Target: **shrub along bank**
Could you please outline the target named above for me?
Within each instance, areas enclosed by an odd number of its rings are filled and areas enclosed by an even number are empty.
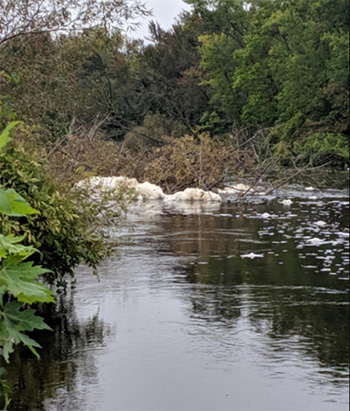
[[[28,347],[39,358],[36,348],[41,346],[25,333],[38,329],[50,329],[39,316],[35,315],[35,311],[31,306],[40,303],[51,303],[55,301],[51,290],[44,285],[42,280],[38,282],[39,275],[45,280],[60,285],[64,284],[64,274],[74,275],[74,268],[81,263],[85,263],[96,269],[98,263],[102,260],[106,253],[102,240],[93,234],[91,226],[98,211],[87,203],[80,203],[78,208],[75,198],[71,195],[60,193],[46,173],[42,164],[34,161],[27,155],[10,143],[9,133],[16,123],[11,123],[0,135],[0,356],[8,363],[16,345],[21,343]],[[7,408],[10,402],[9,390],[3,377],[5,369],[0,367],[0,405]]]
[[[74,275],[74,268],[83,262],[96,269],[97,264],[102,260],[105,254],[102,241],[94,233],[90,227],[97,212],[92,205],[79,201],[79,209],[75,197],[67,191],[63,193],[58,191],[53,181],[47,174],[42,164],[32,159],[22,150],[13,145],[8,145],[0,154],[0,169],[1,183],[4,188],[13,188],[22,196],[36,209],[40,212],[23,218],[16,218],[6,215],[0,216],[0,230],[5,234],[25,235],[25,244],[40,249],[40,254],[35,255],[34,260],[52,271],[45,277],[52,282],[61,281],[67,273]]]
[[[54,302],[52,292],[42,284],[37,282],[37,277],[50,271],[39,266],[35,266],[30,259],[38,250],[31,246],[24,246],[23,241],[26,236],[16,236],[11,233],[4,235],[0,232],[0,356],[8,363],[16,344],[23,343],[38,357],[36,349],[41,346],[24,332],[39,329],[51,329],[43,321],[43,319],[35,315],[35,310],[29,308],[32,303],[45,303]],[[13,189],[5,189],[0,186],[0,216],[8,218],[25,219],[31,215],[40,215],[39,211],[34,209]],[[3,407],[7,408],[10,402],[9,395],[9,390],[3,377],[6,369],[0,367],[0,397],[4,402]],[[4,148],[9,141],[9,133],[11,125],[0,134],[0,151]]]

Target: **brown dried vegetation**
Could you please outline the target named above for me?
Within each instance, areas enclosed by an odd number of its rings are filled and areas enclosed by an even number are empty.
[[[220,141],[213,140],[205,134],[196,139],[192,136],[187,135],[178,139],[167,137],[164,138],[164,145],[160,148],[154,148],[152,154],[151,160],[145,170],[145,178],[151,182],[161,186],[166,192],[170,193],[190,187],[198,187],[209,190],[221,184],[229,172],[242,173],[246,167],[251,168],[253,165],[253,159],[248,155],[250,162],[244,161],[243,164],[240,160],[243,153],[246,158],[246,153]]]
[[[199,187],[205,189],[212,189],[220,185],[228,174],[242,175],[252,170],[255,164],[255,157],[253,152],[248,146],[239,148],[232,141],[226,142],[215,140],[204,134],[197,138],[188,135],[178,138],[164,136],[161,147],[151,147],[140,144],[131,148],[122,143],[103,140],[103,134],[91,133],[70,134],[60,141],[56,141],[51,147],[39,150],[40,156],[47,160],[47,171],[59,182],[73,184],[81,179],[96,175],[103,176],[125,176],[131,178],[136,178],[139,182],[147,181],[161,186],[166,193],[171,193],[190,187]]]

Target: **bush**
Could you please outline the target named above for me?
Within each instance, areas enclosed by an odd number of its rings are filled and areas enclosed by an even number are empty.
[[[167,137],[164,138],[164,145],[160,148],[154,148],[149,164],[145,170],[145,178],[151,182],[159,185],[168,193],[172,193],[190,187],[198,187],[208,190],[221,184],[230,172],[240,174],[254,166],[254,160],[252,154],[247,150],[239,150],[222,142],[211,139],[209,135],[203,134],[197,139],[188,135],[178,139]]]
[[[334,164],[338,160],[345,163],[349,157],[349,141],[345,136],[339,133],[315,133],[310,135],[301,142],[297,141],[294,143],[293,148],[294,153],[302,160],[309,158],[315,164],[322,163],[322,159],[325,158],[332,159]]]
[[[41,253],[33,256],[35,262],[53,271],[45,277],[49,282],[61,282],[65,274],[74,275],[74,268],[81,263],[85,263],[96,269],[97,265],[105,256],[105,250],[102,239],[97,237],[93,232],[92,224],[98,211],[86,202],[80,202],[78,210],[76,199],[68,192],[63,194],[57,190],[55,185],[46,173],[43,165],[33,160],[21,150],[13,146],[9,146],[0,153],[0,182],[4,188],[10,187],[14,189],[34,207],[41,213],[14,219],[8,216],[0,216],[0,231],[5,234],[12,234],[20,236],[25,235],[25,244],[37,248]]]
[[[326,164],[333,166],[344,166],[349,164],[349,141],[348,137],[340,133],[320,132],[314,132],[310,131],[303,134],[291,141],[281,140],[275,147],[275,155],[280,157],[282,160],[282,164],[288,165],[294,162],[294,164],[309,164],[314,166],[318,166]]]

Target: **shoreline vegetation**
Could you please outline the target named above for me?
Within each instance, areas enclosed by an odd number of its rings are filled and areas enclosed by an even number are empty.
[[[15,344],[24,343],[37,355],[35,342],[25,332],[47,327],[31,308],[52,300],[49,289],[43,288],[42,282],[66,288],[66,274],[74,278],[74,268],[85,262],[95,269],[108,253],[103,235],[95,230],[102,217],[116,223],[134,197],[126,190],[118,190],[113,197],[102,195],[95,203],[72,189],[79,181],[95,177],[123,176],[159,186],[168,197],[191,187],[210,192],[222,188],[228,176],[235,176],[237,183],[248,181],[251,186],[241,192],[243,197],[269,175],[281,173],[269,190],[291,182],[302,174],[325,167],[344,170],[349,167],[349,4],[347,0],[255,0],[248,2],[237,0],[186,0],[192,11],[182,13],[170,30],[163,30],[157,22],[150,22],[150,43],[129,38],[124,29],[150,13],[142,2],[93,0],[88,2],[73,0],[46,1],[24,0],[1,0],[0,5],[0,287],[0,355],[8,362]],[[10,395],[1,369],[0,395],[5,409],[10,403]],[[10,283],[7,275],[8,259],[15,267]],[[17,272],[26,269],[30,279],[24,280]],[[106,211],[112,200],[116,206]],[[16,212],[19,203],[25,208]],[[27,325],[22,319],[31,317]]]
[[[86,13],[85,27],[79,29],[73,11],[78,2],[72,1],[65,17],[44,8],[36,10],[35,1],[30,0],[27,10],[20,7],[22,1],[5,0],[5,4],[16,17],[18,28],[10,22],[0,29],[0,70],[1,120],[3,124],[16,117],[25,123],[24,131],[27,149],[37,150],[45,147],[47,157],[59,145],[70,157],[74,154],[66,147],[71,135],[85,147],[89,138],[120,144],[131,150],[146,150],[167,145],[169,140],[190,136],[198,142],[204,134],[212,140],[252,149],[255,165],[268,157],[278,159],[280,164],[289,166],[311,164],[347,167],[349,155],[349,77],[348,72],[349,50],[349,3],[345,0],[254,1],[249,3],[238,0],[186,0],[192,7],[192,11],[181,14],[172,28],[165,32],[157,22],[150,23],[150,43],[128,38],[124,32],[109,25],[100,9],[101,24],[89,26],[89,10],[81,10]],[[129,11],[137,17],[147,12],[139,9]],[[92,1],[94,7],[104,6],[105,1]],[[4,22],[9,19],[4,8]],[[22,27],[28,19],[32,25]]]

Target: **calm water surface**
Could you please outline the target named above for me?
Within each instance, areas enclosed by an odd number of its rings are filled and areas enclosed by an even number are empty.
[[[14,392],[12,409],[49,410],[231,410],[263,410],[327,411],[348,409],[349,336],[349,204],[346,191],[330,190],[308,192],[299,186],[279,194],[293,199],[292,206],[284,206],[278,197],[270,197],[239,204],[224,204],[210,209],[194,205],[178,205],[176,209],[164,209],[160,203],[150,203],[142,208],[135,208],[114,234],[118,243],[117,256],[101,265],[99,283],[84,266],[77,271],[78,288],[61,296],[49,320],[55,331],[40,334],[38,338],[44,347],[40,363],[25,351],[16,353],[8,378]]]

